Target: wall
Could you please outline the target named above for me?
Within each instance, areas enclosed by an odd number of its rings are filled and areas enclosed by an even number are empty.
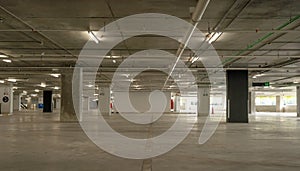
[[[132,106],[137,110],[140,112],[145,112],[149,110],[150,109],[149,96],[151,92],[130,92],[129,94]],[[164,112],[171,112],[171,92],[164,92],[165,98],[166,96],[167,102],[166,107]],[[121,94],[125,96],[126,93],[124,93],[122,92]],[[119,93],[121,92],[117,92]],[[125,110],[124,112],[126,112]]]
[[[258,105],[260,106],[256,106],[256,112],[276,112],[276,106],[275,105],[273,106],[269,106],[271,105],[267,106]]]
[[[276,108],[275,104],[274,106],[268,105],[270,106],[264,106],[258,105],[260,106],[256,106],[256,111],[259,112],[276,112]],[[296,106],[294,105],[290,105],[292,106],[285,106],[284,108],[284,112],[296,112]],[[283,112],[283,109],[280,110]]]

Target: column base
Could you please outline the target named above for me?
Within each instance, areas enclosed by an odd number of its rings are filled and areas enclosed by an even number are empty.
[[[63,122],[78,122],[78,120],[76,114],[65,113],[62,115],[61,113],[60,117],[60,121]]]
[[[205,117],[209,115],[209,113],[198,113],[197,116],[200,117]]]

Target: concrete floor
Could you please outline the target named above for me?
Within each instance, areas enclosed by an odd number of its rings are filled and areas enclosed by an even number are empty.
[[[196,125],[188,137],[184,142],[168,153],[152,160],[152,171],[164,171],[169,170],[176,171],[187,170],[191,171],[208,170],[247,170],[251,171],[264,170],[280,171],[285,170],[300,170],[300,118],[290,115],[274,115],[268,114],[258,115],[250,115],[250,124],[227,124],[222,122],[213,136],[205,145],[197,145],[198,138],[203,124],[202,120]],[[0,170],[22,170],[26,171],[41,170],[86,170],[117,171],[121,170],[136,171],[141,170],[143,163],[150,163],[148,161],[124,159],[113,156],[101,150],[88,139],[77,123],[66,123],[59,122],[59,116],[57,113],[49,114],[45,114],[37,112],[20,112],[10,116],[5,115],[0,118]],[[143,137],[147,131],[134,126],[125,125],[118,115],[114,115],[109,119],[112,126],[121,126],[116,129],[129,136],[134,136]],[[157,133],[161,132],[170,126],[173,119],[168,118],[163,120],[162,124],[155,129]]]

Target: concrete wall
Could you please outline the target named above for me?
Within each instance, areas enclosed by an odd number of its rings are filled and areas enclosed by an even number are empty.
[[[275,105],[273,106],[264,106],[258,105],[260,106],[256,106],[256,112],[276,112],[276,106]]]
[[[132,106],[138,111],[141,112],[145,112],[149,110],[150,109],[150,105],[149,100],[148,101],[151,92],[130,92],[129,94]],[[166,96],[167,102],[166,107],[164,112],[171,112],[171,92],[164,92],[165,98]],[[126,94],[125,92],[124,95]],[[126,112],[125,110],[124,112]]]
[[[275,104],[274,106],[268,105],[270,106],[262,106],[258,105],[260,106],[256,106],[256,111],[259,112],[276,112],[276,108]],[[296,112],[296,105],[292,105],[290,106],[286,106],[281,109],[281,112]]]

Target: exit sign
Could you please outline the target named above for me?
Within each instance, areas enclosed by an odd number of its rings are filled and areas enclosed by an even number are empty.
[[[252,83],[252,86],[256,87],[257,86],[263,87],[264,86],[270,86],[270,83],[268,82],[262,82],[258,83]]]

